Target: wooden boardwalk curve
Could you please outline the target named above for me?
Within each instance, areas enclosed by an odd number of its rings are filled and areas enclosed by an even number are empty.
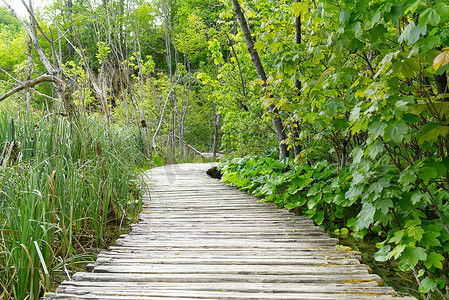
[[[271,204],[261,202],[257,199],[207,176],[205,172],[210,164],[186,164],[160,167],[152,170],[151,194],[145,194],[144,206],[138,224],[134,225],[130,234],[120,237],[116,245],[99,254],[92,272],[77,272],[70,281],[63,282],[54,294],[46,299],[254,299],[416,299],[397,296],[391,288],[380,286],[381,278],[369,273],[369,268],[359,262],[360,254],[345,247],[338,247],[336,239],[331,238],[310,220],[276,208]]]

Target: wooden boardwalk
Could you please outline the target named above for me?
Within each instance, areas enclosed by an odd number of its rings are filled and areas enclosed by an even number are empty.
[[[345,247],[338,247],[336,239],[331,238],[307,218],[297,216],[266,203],[259,203],[258,199],[208,177],[205,173],[210,164],[184,164],[152,169],[151,197],[147,192],[139,223],[133,226],[130,234],[120,237],[116,245],[99,254],[92,272],[77,272],[70,281],[63,282],[54,294],[46,299],[257,299],[416,299],[411,297],[398,297],[391,288],[380,286],[381,278],[369,273],[369,268],[359,262],[360,254]]]

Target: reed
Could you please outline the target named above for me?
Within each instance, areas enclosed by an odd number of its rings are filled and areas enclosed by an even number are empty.
[[[102,246],[105,240],[106,226],[111,223],[119,224],[125,222],[129,216],[136,216],[139,207],[130,204],[136,201],[138,169],[148,164],[137,128],[109,127],[96,117],[84,117],[72,122],[53,114],[36,120],[29,116],[23,116],[13,119],[5,113],[0,113],[0,287],[0,298],[37,299],[50,288],[50,281],[55,271],[73,269],[79,260],[83,260],[85,249]]]

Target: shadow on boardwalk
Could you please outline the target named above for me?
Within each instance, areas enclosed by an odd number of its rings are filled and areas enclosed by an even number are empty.
[[[56,293],[46,299],[261,299],[416,299],[411,297],[400,297],[390,288],[380,286],[381,279],[376,275],[370,274],[368,267],[360,263],[360,254],[346,247],[338,247],[336,239],[331,238],[307,218],[296,216],[267,203],[260,203],[257,199],[207,176],[206,171],[212,164],[186,164],[167,166],[151,170],[151,194],[145,193],[144,207],[138,224],[132,226],[131,233],[119,238],[116,245],[99,254],[92,272],[81,272],[74,275],[72,279],[61,284]]]

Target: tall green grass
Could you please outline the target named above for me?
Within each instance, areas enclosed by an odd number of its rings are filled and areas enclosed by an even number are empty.
[[[50,115],[37,120],[24,116],[14,119],[10,118],[6,113],[0,113],[0,299],[37,299],[50,287],[50,279],[58,269],[69,270],[74,267],[75,258],[85,251],[85,247],[97,247],[104,244],[107,224],[123,222],[129,215],[138,215],[130,209],[138,209],[135,204],[138,187],[137,177],[139,168],[144,167],[147,162],[143,145],[138,129],[126,128],[117,126],[109,127],[98,118],[88,117],[72,122],[54,115]]]

